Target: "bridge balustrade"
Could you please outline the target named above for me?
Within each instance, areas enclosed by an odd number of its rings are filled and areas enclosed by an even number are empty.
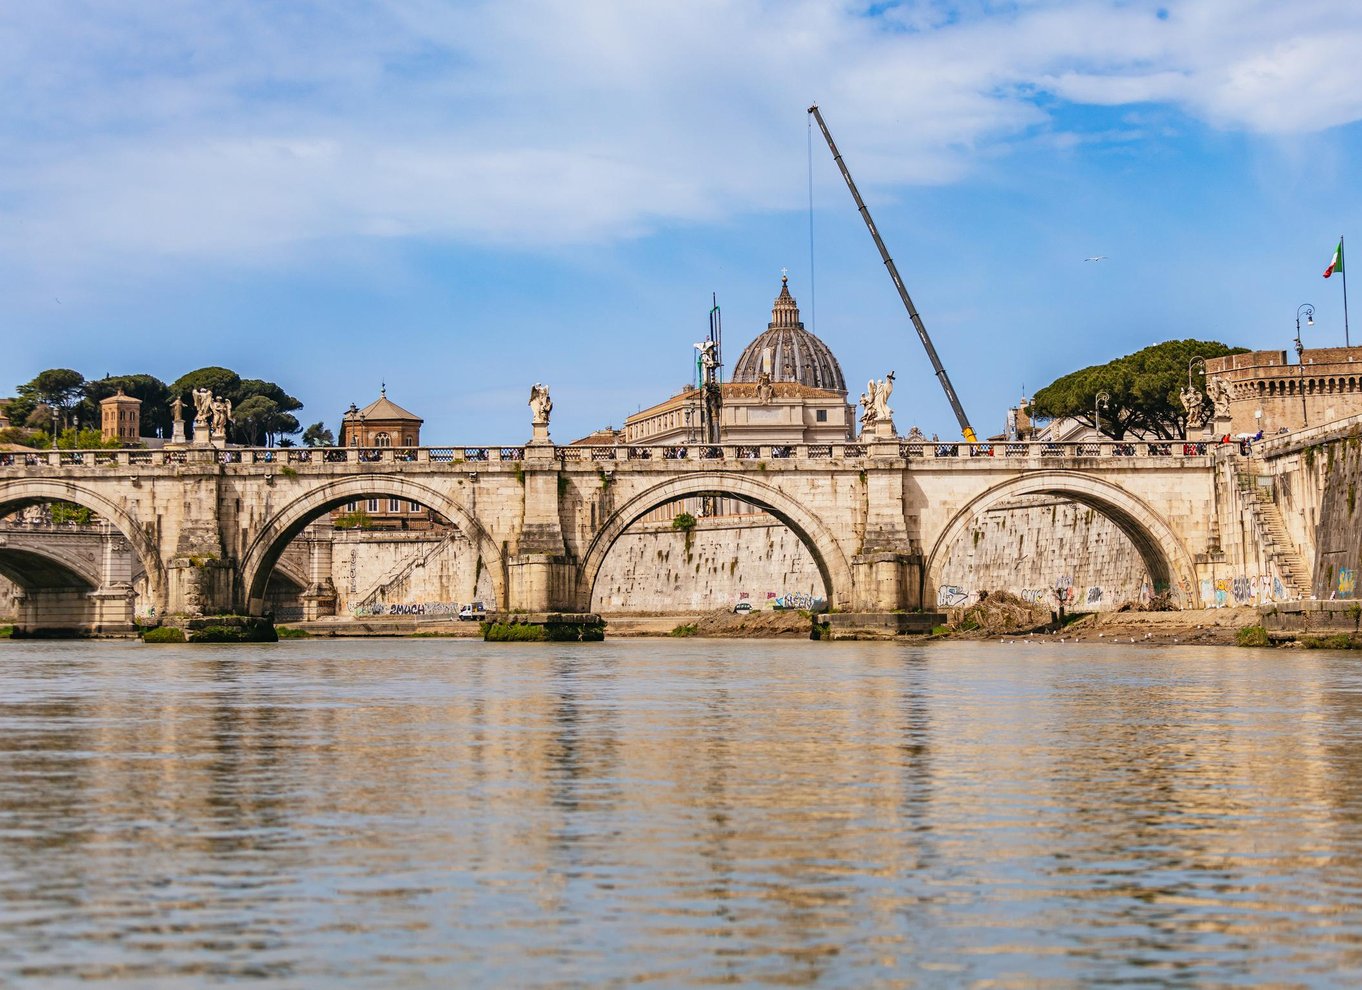
[[[524,461],[525,446],[482,445],[443,447],[198,448],[0,451],[0,469],[46,467],[79,468],[179,465],[204,457],[223,465],[284,463],[289,464],[444,464]],[[908,460],[985,457],[1058,459],[1077,458],[1162,458],[1206,456],[1209,445],[1204,441],[1085,441],[965,443],[915,440],[898,442],[898,456]],[[560,462],[647,461],[734,461],[863,459],[870,455],[871,446],[860,442],[810,444],[704,444],[592,446],[558,446],[554,452]],[[1251,447],[1226,445],[1242,454],[1251,454]]]

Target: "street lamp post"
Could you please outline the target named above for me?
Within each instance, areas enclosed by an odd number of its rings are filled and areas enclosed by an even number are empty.
[[[1203,377],[1205,373],[1206,358],[1199,356],[1195,356],[1188,362],[1188,387],[1189,391],[1195,388],[1193,375],[1196,368],[1199,364]]]
[[[1107,407],[1111,396],[1104,390],[1097,393],[1094,400],[1094,426],[1097,433],[1101,435],[1100,420],[1100,408]]]
[[[1296,316],[1296,334],[1294,345],[1298,358],[1299,373],[1298,380],[1302,404],[1303,427],[1308,427],[1308,411],[1304,387],[1303,370],[1304,366],[1303,357],[1304,348],[1301,338],[1301,316],[1303,311],[1306,316],[1307,326],[1313,326],[1313,304],[1303,303],[1298,308]]]

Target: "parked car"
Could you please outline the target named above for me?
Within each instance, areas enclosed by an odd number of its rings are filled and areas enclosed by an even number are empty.
[[[734,614],[749,614],[752,610],[751,603],[743,601],[745,602],[740,602],[735,605],[733,611]]]
[[[487,613],[482,602],[473,602],[462,607],[458,614],[459,621],[480,621],[486,618]]]

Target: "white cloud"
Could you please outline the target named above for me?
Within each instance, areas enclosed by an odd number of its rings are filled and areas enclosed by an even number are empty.
[[[866,187],[953,181],[987,155],[1048,124],[1037,93],[1092,106],[1169,103],[1218,127],[1280,135],[1318,131],[1362,118],[1362,15],[1327,0],[1169,2],[1165,19],[1153,3],[1031,2],[991,14],[987,5],[903,4],[878,17],[832,3],[698,0],[679,5],[552,1],[455,5],[432,1],[219,4],[204,0],[100,6],[54,0],[0,13],[0,84],[10,96],[0,110],[0,251],[42,259],[212,257],[246,263],[287,255],[307,243],[337,238],[423,236],[499,244],[557,246],[632,237],[668,222],[708,221],[738,212],[797,207],[803,182],[803,108],[816,97]]]

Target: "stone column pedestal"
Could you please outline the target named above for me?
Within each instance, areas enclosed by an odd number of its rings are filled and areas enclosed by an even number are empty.
[[[134,609],[135,593],[129,584],[118,584],[101,587],[87,596],[92,606],[91,620],[94,632],[103,633],[132,632],[136,627]]]
[[[167,612],[192,617],[221,614],[231,614],[233,610],[233,585],[236,574],[235,561],[189,555],[172,558],[167,565]]]
[[[921,555],[891,551],[867,552],[852,558],[852,567],[856,588],[856,610],[870,612],[893,612],[899,610],[915,610],[921,608],[922,562]]]
[[[576,569],[565,556],[545,553],[523,553],[509,558],[507,562],[508,590],[508,607],[510,611],[531,613],[584,611],[586,606],[576,602]]]
[[[301,596],[304,621],[310,621],[335,616],[337,607],[338,595],[331,577],[327,575],[324,580],[311,583]]]

